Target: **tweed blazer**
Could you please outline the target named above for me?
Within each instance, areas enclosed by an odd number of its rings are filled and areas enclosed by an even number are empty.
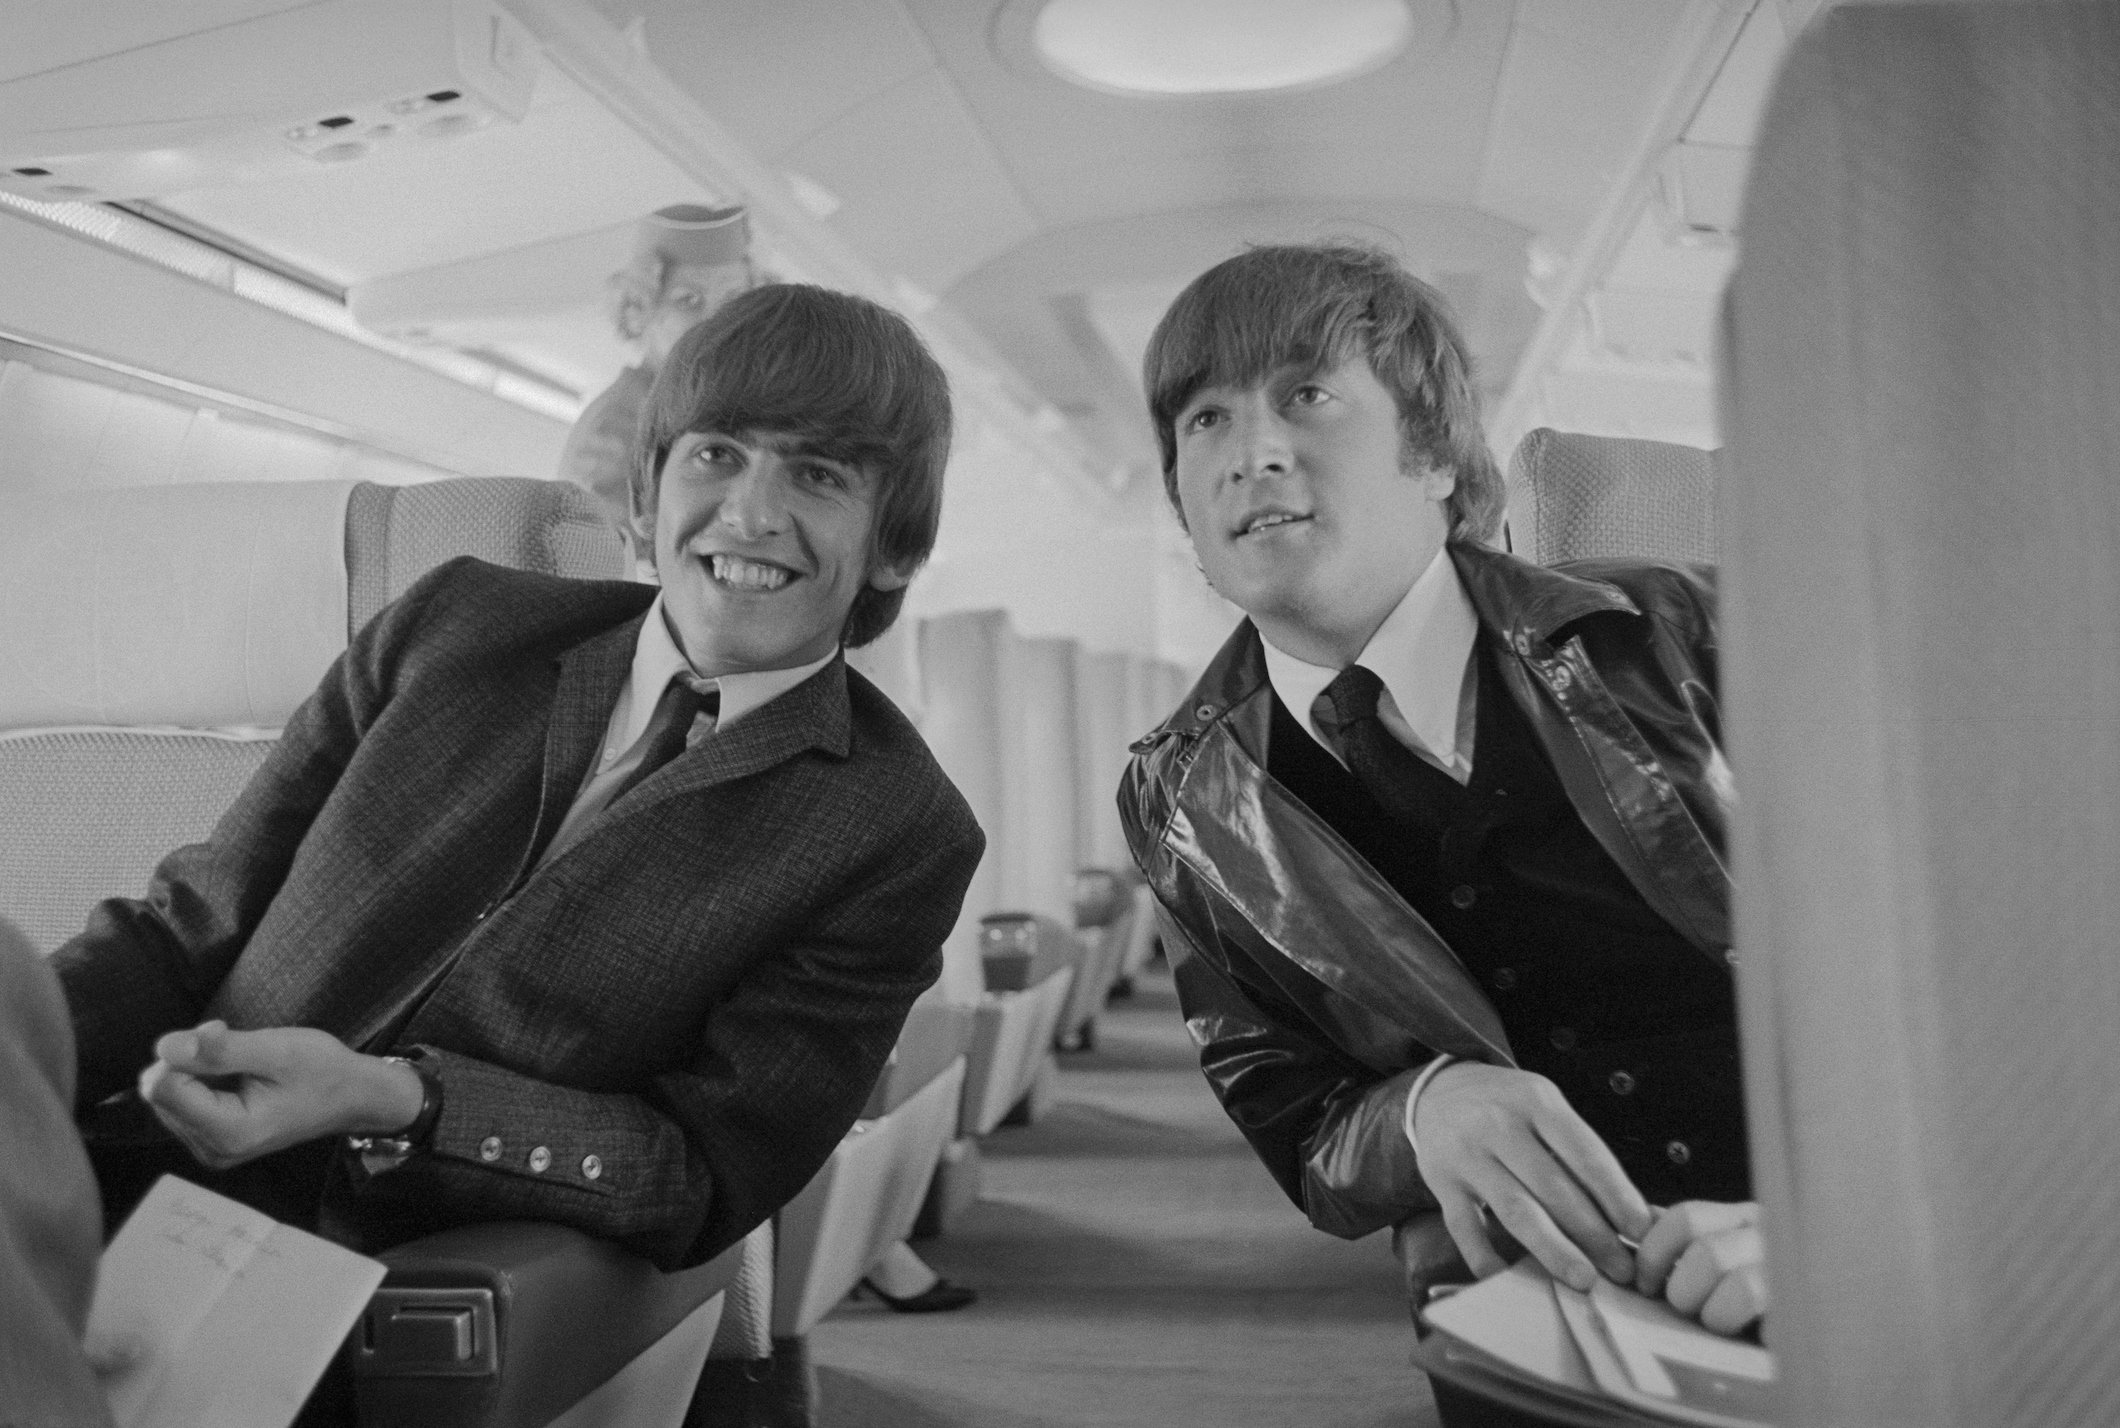
[[[312,1025],[370,1052],[424,1046],[437,1058],[446,1097],[430,1151],[383,1175],[333,1175],[320,1219],[371,1247],[457,1223],[524,1217],[562,1222],[628,1245],[666,1268],[698,1263],[741,1236],[802,1188],[855,1119],[914,998],[932,982],[984,841],[968,807],[891,701],[840,660],[643,779],[543,868],[536,861],[581,786],[629,667],[649,588],[530,575],[462,558],[432,572],[368,625],[289,722],[276,749],[208,837],[165,858],[144,898],[101,902],[84,932],[53,955],[76,1021],[82,1108],[131,1084],[160,1033],[218,1015],[236,1028]]]

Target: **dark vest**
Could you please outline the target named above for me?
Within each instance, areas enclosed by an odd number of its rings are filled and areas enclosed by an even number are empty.
[[[1435,928],[1490,997],[1522,1068],[1549,1077],[1609,1146],[1650,1203],[1750,1199],[1731,977],[1727,967],[1697,950],[1650,909],[1577,815],[1522,712],[1502,681],[1485,631],[1476,643],[1477,713],[1473,771],[1465,786],[1424,762],[1408,760],[1417,796],[1394,818],[1275,700],[1269,772],[1335,829]]]

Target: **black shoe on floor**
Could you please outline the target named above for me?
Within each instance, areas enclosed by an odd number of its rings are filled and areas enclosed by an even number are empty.
[[[958,1284],[938,1275],[935,1283],[919,1294],[901,1297],[888,1294],[865,1276],[856,1286],[856,1293],[865,1292],[874,1296],[896,1313],[927,1313],[957,1310],[972,1304],[977,1299],[977,1291],[971,1287]]]

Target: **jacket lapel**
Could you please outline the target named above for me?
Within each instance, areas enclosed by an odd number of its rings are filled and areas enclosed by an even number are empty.
[[[1598,676],[1578,635],[1554,644],[1552,637],[1578,618],[1608,610],[1640,615],[1636,604],[1616,586],[1519,561],[1485,548],[1453,544],[1449,547],[1481,624],[1514,656],[1499,660],[1504,682],[1521,708],[1589,830],[1649,905],[1712,959],[1720,961],[1729,944],[1729,877],[1721,859],[1679,796],[1667,772]],[[1612,810],[1615,796],[1641,804],[1644,816],[1627,822]],[[1637,829],[1651,821],[1659,834],[1654,848],[1640,846]]]
[[[838,760],[847,757],[851,742],[851,718],[845,663],[841,656],[796,687],[746,714],[730,727],[712,734],[650,776],[605,813],[610,819],[632,816],[674,797],[697,792],[775,767],[807,750],[817,749]]]
[[[1213,695],[1187,703],[1196,743],[1163,846],[1212,887],[1278,952],[1325,986],[1435,1050],[1514,1064],[1499,1017],[1440,935],[1334,830],[1271,777],[1266,768],[1271,702],[1259,638],[1248,620],[1196,689]],[[1226,718],[1216,702],[1229,696]]]
[[[570,809],[608,725],[618,694],[629,676],[642,618],[637,616],[570,649],[559,657],[557,682],[547,728],[538,813],[530,841],[510,886],[516,886],[527,876]]]

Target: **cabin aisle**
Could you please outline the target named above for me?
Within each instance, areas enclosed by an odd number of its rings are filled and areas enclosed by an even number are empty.
[[[1260,1167],[1201,1079],[1169,979],[1158,963],[1132,999],[1113,1003],[1100,1020],[1096,1051],[1064,1055],[1057,1105],[1035,1126],[1001,1131],[984,1143],[984,1195],[943,1238],[916,1246],[939,1272],[979,1287],[981,1300],[965,1311],[934,1316],[898,1315],[871,1301],[849,1302],[815,1328],[810,1342],[824,1428],[1043,1428],[1047,1425],[1154,1425],[1158,1428],[1429,1428],[1436,1422],[1424,1380],[1406,1363],[1412,1335],[1385,1235],[1345,1244],[1310,1228]]]

